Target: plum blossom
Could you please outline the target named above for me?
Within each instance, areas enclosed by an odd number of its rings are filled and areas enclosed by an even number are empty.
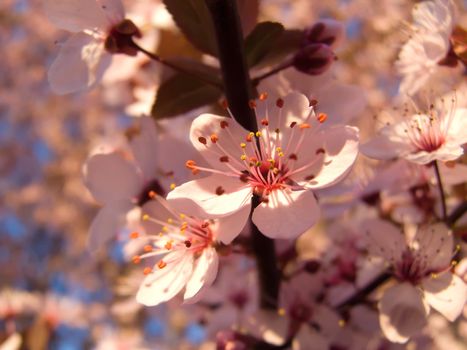
[[[203,212],[193,201],[186,199],[179,199],[168,201],[153,193],[152,200],[143,206],[143,219],[146,223],[145,227],[146,235],[140,237],[138,233],[132,233],[132,237],[144,239],[150,242],[143,247],[145,253],[134,257],[132,262],[139,263],[144,259],[162,256],[160,260],[151,267],[145,267],[143,272],[146,276],[137,292],[136,299],[139,303],[148,306],[154,306],[172,299],[184,288],[183,301],[193,303],[201,298],[207,287],[213,283],[218,271],[219,259],[216,247],[220,243],[229,244],[240,232],[246,223],[249,215],[249,209],[245,208],[227,217],[216,219],[210,219],[203,216]]]
[[[65,94],[81,90],[90,87],[100,80],[111,63],[111,53],[119,52],[136,56],[136,51],[127,45],[132,36],[140,36],[140,32],[130,20],[124,19],[124,9],[120,0],[45,0],[45,11],[50,21],[58,27],[73,33],[61,46],[59,54],[51,66],[48,73],[48,79],[53,91],[59,94]]]
[[[210,172],[212,175],[183,184],[169,193],[168,198],[190,197],[210,215],[223,216],[231,214],[246,207],[251,208],[251,198],[254,194],[260,198],[260,204],[254,209],[252,220],[261,232],[272,238],[294,238],[301,234],[314,224],[319,219],[319,208],[312,190],[329,186],[341,180],[349,171],[357,156],[358,150],[358,129],[347,126],[335,126],[325,127],[327,116],[323,114],[316,115],[309,101],[303,94],[291,93],[283,99],[278,99],[273,105],[263,93],[257,104],[251,104],[256,112],[259,129],[256,133],[245,130],[233,119],[210,114],[203,114],[194,120],[190,132],[190,139],[194,146],[212,167],[198,166],[195,161],[187,160],[187,166],[195,173],[202,171]]]
[[[440,223],[420,227],[413,237],[405,238],[394,225],[384,221],[374,219],[368,221],[363,225],[368,239],[368,247],[370,255],[382,257],[390,266],[392,273],[399,282],[385,290],[379,303],[380,325],[384,334],[391,342],[404,343],[411,337],[418,333],[426,324],[430,308],[434,308],[450,321],[454,321],[461,313],[467,299],[467,286],[461,278],[451,272],[451,262],[453,255],[453,239],[452,234],[444,224]]]
[[[414,22],[410,29],[411,36],[407,43],[402,48],[396,66],[403,78],[400,88],[400,92],[412,95],[416,93],[438,69],[440,63],[447,57],[450,50],[450,37],[454,27],[456,18],[455,9],[455,3],[451,0],[434,0],[421,2],[416,4],[413,9],[412,14]]]
[[[185,152],[191,152],[187,144],[181,142],[169,132],[163,133],[158,133],[153,120],[145,116],[141,120],[141,132],[132,138],[127,152],[112,148],[110,153],[98,153],[91,156],[84,165],[84,182],[93,196],[103,206],[91,224],[88,241],[89,248],[95,250],[114,237],[130,218],[130,213],[141,206],[150,199],[147,193],[154,191],[159,194],[164,194],[169,188],[174,186],[173,180],[182,180],[186,171],[180,158],[167,155],[164,150],[175,148]],[[160,141],[164,141],[164,147],[160,147]]]
[[[361,146],[362,153],[371,158],[380,159],[404,158],[418,164],[427,164],[435,160],[450,161],[457,159],[464,153],[462,145],[467,142],[467,108],[456,108],[456,100],[452,99],[451,104],[447,106],[444,98],[429,106],[428,110],[415,113],[408,118],[383,127],[376,136]]]

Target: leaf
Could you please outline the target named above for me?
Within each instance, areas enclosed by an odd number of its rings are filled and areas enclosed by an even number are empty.
[[[283,61],[289,55],[298,51],[302,45],[304,34],[302,30],[297,30],[286,30],[282,32],[275,42],[272,50],[269,50],[258,65],[262,67],[269,65],[274,65]]]
[[[247,61],[249,67],[252,67],[259,63],[266,55],[270,51],[276,47],[275,43],[284,31],[284,27],[280,23],[272,22],[263,22],[256,25],[252,32],[245,38],[245,53]]]
[[[201,59],[202,53],[189,42],[182,32],[177,29],[173,30],[168,30],[160,29],[160,39],[157,48],[157,54],[165,59],[169,58],[182,56],[187,57],[194,59]]]
[[[169,59],[164,60],[181,68],[185,71],[191,73],[188,75],[194,75],[198,76],[202,80],[206,82],[211,82],[216,85],[218,85],[221,90],[222,84],[221,73],[219,69],[215,67],[210,66],[198,61],[183,57],[179,57],[175,58]]]
[[[216,56],[217,54],[217,48],[212,18],[204,0],[163,0],[164,3],[167,9],[171,14],[175,22],[186,37],[195,47],[204,52]]]
[[[157,95],[156,100],[152,108],[151,115],[156,119],[161,119],[171,117],[185,113],[193,109],[215,102],[223,95],[221,90],[210,85],[193,77],[178,73],[173,76],[162,84],[159,89]]]

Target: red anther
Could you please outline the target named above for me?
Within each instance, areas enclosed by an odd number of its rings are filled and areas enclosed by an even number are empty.
[[[187,240],[185,240],[184,243],[186,247],[186,248],[190,248],[192,244],[191,241]]]
[[[208,227],[209,226],[209,222],[206,221],[202,223],[201,227],[204,229]]]
[[[229,123],[227,121],[223,120],[220,122],[220,126],[223,130],[224,129],[229,126]]]
[[[205,145],[207,144],[207,141],[205,137],[199,137],[198,140],[199,142]]]
[[[317,117],[317,118],[320,123],[324,123],[327,119],[327,114],[323,113],[319,113]]]
[[[268,95],[266,92],[264,92],[259,95],[259,100],[262,101],[263,101],[267,99]]]
[[[168,265],[162,260],[160,260],[157,265],[159,269],[162,269]]]
[[[220,103],[223,109],[224,108],[226,111],[228,108],[228,103],[226,99],[222,99]]]
[[[154,248],[150,245],[145,245],[143,248],[144,251],[147,252],[151,252],[153,249]]]
[[[139,264],[141,261],[141,257],[137,255],[132,257],[132,262],[135,264]]]
[[[225,155],[223,156],[222,156],[219,158],[220,162],[229,162],[229,157]]]
[[[212,134],[210,137],[212,143],[216,143],[218,140],[219,139],[217,135],[216,134]]]
[[[325,152],[326,151],[322,148],[318,148],[320,149],[317,149],[315,153],[317,154],[315,155],[321,154],[319,153],[324,154]]]
[[[307,123],[303,123],[299,125],[299,128],[302,129],[307,129],[311,128],[311,125]]]
[[[253,137],[253,135],[249,134],[246,136],[246,141],[249,142],[251,142]]]
[[[219,196],[225,193],[225,190],[221,187],[223,186],[219,186],[215,189],[217,190],[215,191],[218,196],[219,194]]]
[[[143,274],[146,275],[150,274],[152,271],[153,270],[149,267],[145,267],[143,271]]]
[[[261,124],[264,126],[268,126],[269,125],[269,121],[268,120],[264,118],[264,119],[261,120]]]
[[[291,153],[288,158],[293,160],[297,160],[298,158],[296,154],[295,153]]]
[[[310,107],[314,107],[318,105],[318,100],[314,99],[312,99],[311,101],[310,99],[309,105]]]
[[[314,179],[316,176],[312,174],[307,176],[306,175],[305,180],[309,181]]]
[[[130,238],[133,239],[135,239],[139,237],[139,233],[137,232],[133,232],[130,234]]]
[[[276,101],[276,105],[278,108],[282,108],[284,105],[284,100],[282,98],[278,98]]]
[[[291,122],[289,126],[291,127],[289,128],[294,128],[296,126],[297,122],[293,121],[295,122]]]
[[[239,180],[245,183],[247,183],[248,182],[249,174],[245,174],[245,173],[241,175],[240,174]]]
[[[256,102],[254,100],[250,100],[249,103],[249,107],[252,109],[256,108]]]

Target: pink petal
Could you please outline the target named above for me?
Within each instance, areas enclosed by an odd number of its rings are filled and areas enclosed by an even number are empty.
[[[185,302],[190,302],[190,300],[196,297],[202,289],[211,285],[215,279],[217,275],[219,262],[217,253],[215,249],[211,247],[204,249],[200,257],[196,260],[194,269],[192,274],[186,286],[184,297]]]
[[[378,219],[367,219],[361,225],[361,227],[366,236],[367,247],[371,255],[378,257],[382,257],[387,261],[393,264],[400,260],[403,252],[408,248],[403,234],[396,226],[389,222]]]
[[[121,0],[96,0],[108,22],[112,24],[116,24],[124,19],[125,15],[123,4]]]
[[[449,272],[447,272],[434,277],[429,277],[423,280],[422,282],[425,300],[435,309],[448,319],[449,321],[453,322],[462,312],[467,300],[467,287],[463,280],[457,276]]]
[[[309,164],[311,165],[298,173],[294,174],[292,178],[302,185],[308,188],[321,188],[333,185],[347,175],[356,159],[358,154],[359,133],[357,128],[346,126],[335,126],[324,130],[318,134],[310,136],[302,145],[295,168],[298,169]]]
[[[121,202],[111,203],[106,205],[101,209],[93,220],[90,227],[87,245],[89,250],[93,251],[97,250],[113,238],[115,238],[120,230],[124,227],[126,217],[126,213],[134,206],[128,201],[119,201]]]
[[[417,231],[411,246],[423,256],[427,263],[427,269],[435,271],[443,270],[450,266],[453,254],[453,245],[454,245],[452,233],[443,223],[439,223],[435,224],[423,226]]]
[[[157,137],[156,127],[153,119],[149,117],[141,117],[141,133],[132,139],[130,144],[137,163],[143,174],[145,180],[154,179],[157,174],[156,172],[158,161],[156,150],[160,147],[164,147],[164,145],[159,144]]]
[[[379,316],[381,329],[388,340],[397,343],[403,343],[408,342],[409,338],[419,333],[428,321],[426,319],[429,312],[429,306],[425,304],[420,291],[408,283],[403,283],[392,286],[384,292],[379,304],[380,315]]]
[[[141,186],[141,180],[134,165],[130,162],[126,160],[118,153],[111,153],[109,154],[97,154],[89,158],[86,163],[84,168],[85,182],[88,188],[96,200],[102,203],[108,203],[125,199],[129,200],[139,193]]]
[[[83,33],[79,33],[71,36],[65,43],[61,44],[59,53],[49,69],[48,74],[48,80],[53,91],[58,94],[65,94],[89,88],[97,82],[101,80],[103,74],[110,64],[111,56],[104,49],[103,42]]]
[[[155,306],[171,299],[179,293],[187,283],[191,276],[193,269],[193,255],[185,251],[187,250],[183,250],[179,251],[175,251],[164,257],[163,261],[168,264],[162,269],[158,268],[157,263],[154,267],[153,272],[147,275],[141,284],[136,296],[136,301],[146,306]]]
[[[450,126],[449,126],[447,142],[456,145],[462,145],[467,143],[467,108],[459,108],[452,112],[454,113],[452,118]]]
[[[89,29],[91,30],[96,28],[105,29],[108,22],[99,4],[94,0],[45,0],[44,5],[47,16],[52,23],[58,27],[73,32],[77,32]]]
[[[191,181],[183,184],[177,187],[167,195],[167,199],[188,198],[192,200],[204,210],[208,215],[221,216],[233,213],[247,206],[250,207],[251,203],[250,199],[252,194],[251,188],[237,178],[233,178],[217,174],[200,179]],[[220,195],[220,188],[224,192]]]
[[[213,229],[215,232],[216,239],[220,241],[225,244],[229,244],[239,235],[246,224],[251,210],[251,206],[245,206],[239,210],[239,211],[217,219]]]
[[[262,233],[267,236],[274,239],[293,239],[304,233],[308,229],[316,223],[320,215],[320,211],[312,191],[289,191],[275,190],[268,197],[269,201],[266,203],[262,203],[254,210],[252,218],[253,222]]]

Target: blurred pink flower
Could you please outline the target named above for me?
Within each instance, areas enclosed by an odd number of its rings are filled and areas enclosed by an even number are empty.
[[[420,227],[413,237],[405,239],[403,234],[391,223],[376,219],[365,222],[364,227],[368,240],[369,255],[382,257],[390,266],[394,275],[400,282],[386,289],[379,303],[381,329],[386,336],[391,342],[404,343],[411,337],[417,334],[425,326],[430,307],[434,308],[449,320],[454,321],[461,313],[467,299],[467,287],[461,278],[451,272],[451,262],[454,250],[452,234],[444,224],[440,223]]]
[[[357,157],[358,149],[358,129],[347,126],[337,126],[325,127],[326,114],[316,115],[307,98],[299,93],[291,93],[273,105],[265,98],[261,98],[255,108],[259,130],[256,134],[244,129],[232,119],[210,114],[203,114],[194,120],[191,129],[190,138],[194,146],[213,168],[198,166],[194,161],[188,161],[187,166],[195,172],[203,171],[212,172],[211,176],[183,184],[169,193],[168,198],[190,197],[210,215],[222,216],[231,214],[246,207],[250,208],[252,195],[259,195],[261,203],[253,212],[252,220],[261,232],[272,238],[294,238],[303,233],[319,219],[319,208],[312,190],[333,185],[345,177]]]

